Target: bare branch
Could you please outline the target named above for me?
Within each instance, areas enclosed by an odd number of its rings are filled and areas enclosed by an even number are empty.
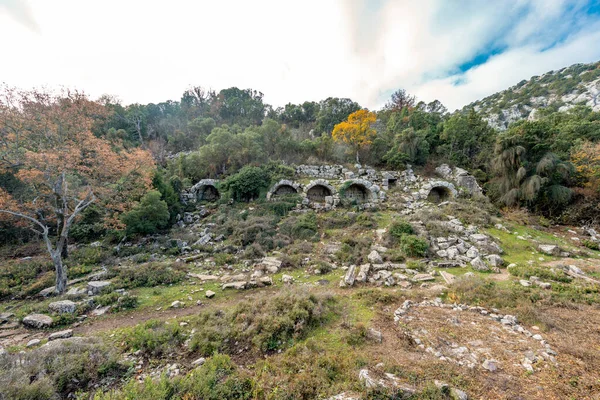
[[[22,218],[26,219],[36,224],[41,227],[43,232],[47,232],[48,231],[48,227],[44,225],[36,219],[21,213],[15,212],[8,210],[6,210],[0,209],[0,213],[4,213]]]

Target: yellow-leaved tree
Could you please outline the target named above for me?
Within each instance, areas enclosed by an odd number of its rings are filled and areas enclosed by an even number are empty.
[[[349,115],[347,120],[335,125],[332,134],[333,139],[337,142],[342,142],[352,146],[356,153],[356,162],[360,164],[359,155],[359,150],[364,147],[371,144],[373,139],[376,135],[376,131],[373,127],[373,125],[376,121],[376,114],[365,109],[361,109]]]

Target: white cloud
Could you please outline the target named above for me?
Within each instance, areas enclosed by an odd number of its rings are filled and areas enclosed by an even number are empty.
[[[452,109],[504,88],[532,75],[578,62],[594,61],[600,58],[600,49],[596,45],[600,28],[582,14],[585,0],[506,0],[502,2],[429,0],[414,1],[410,0],[315,0],[293,1],[269,0],[170,1],[158,0],[92,0],[86,1],[0,0],[0,35],[3,39],[3,60],[0,64],[0,79],[11,85],[26,87],[43,85],[77,87],[95,96],[107,93],[116,95],[126,103],[177,100],[189,84],[218,89],[234,86],[257,89],[265,93],[265,100],[274,105],[320,99],[330,96],[349,97],[370,108],[379,107],[392,90],[404,87],[426,102],[437,98]],[[456,68],[491,46],[506,48],[504,52],[463,75]],[[548,51],[541,51],[559,38],[564,41]],[[452,85],[458,77],[465,82],[459,86]]]

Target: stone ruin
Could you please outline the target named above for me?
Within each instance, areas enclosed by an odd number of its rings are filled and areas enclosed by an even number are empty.
[[[302,198],[298,208],[311,208],[319,210],[327,210],[342,206],[356,206],[362,209],[372,208],[384,202],[390,189],[395,188],[401,195],[401,199],[407,209],[414,209],[426,202],[437,204],[458,196],[479,196],[483,194],[475,178],[462,168],[452,168],[445,164],[436,168],[437,178],[427,178],[415,175],[410,165],[403,171],[381,171],[356,164],[353,169],[338,165],[300,165],[296,167],[294,180],[286,179],[280,181],[270,188],[266,196],[268,200],[275,200],[283,196],[298,195]],[[214,202],[220,199],[219,180],[203,179],[181,194],[181,198],[184,204],[196,204],[204,202]]]

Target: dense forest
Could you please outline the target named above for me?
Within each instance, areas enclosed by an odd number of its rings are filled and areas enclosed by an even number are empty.
[[[124,233],[149,233],[168,227],[182,211],[178,192],[202,178],[222,178],[231,198],[247,200],[254,197],[237,195],[235,181],[244,178],[253,193],[266,189],[270,181],[290,173],[289,165],[303,163],[361,163],[384,169],[404,169],[408,163],[428,175],[442,162],[468,169],[480,181],[489,197],[499,206],[522,207],[563,222],[596,223],[600,215],[600,114],[584,106],[576,106],[563,113],[552,107],[538,110],[534,119],[516,121],[505,131],[494,130],[473,107],[451,114],[438,100],[426,104],[402,90],[396,91],[382,110],[370,111],[348,98],[328,98],[319,102],[312,101],[275,108],[265,103],[261,92],[250,89],[229,88],[217,92],[197,86],[184,91],[179,101],[124,105],[108,95],[93,101],[81,93],[70,91],[51,93],[2,87],[0,101],[0,208],[8,210],[2,217],[3,240],[27,240],[30,234],[25,228],[29,221],[38,226],[56,226],[56,231],[48,234],[59,236],[64,228],[71,230],[70,236],[78,240],[91,240],[108,233],[121,237]],[[28,216],[15,225],[15,212]]]

